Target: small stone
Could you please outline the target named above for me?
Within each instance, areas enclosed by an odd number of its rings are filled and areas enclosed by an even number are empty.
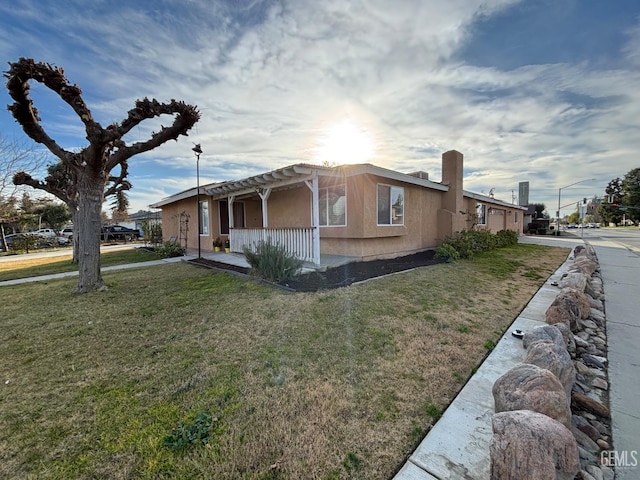
[[[590,337],[588,333],[581,331],[576,334],[579,338],[580,338],[584,340],[585,342],[589,340],[589,336]],[[588,343],[587,344],[588,346]]]
[[[571,396],[572,405],[576,408],[590,412],[603,418],[610,419],[610,412],[609,408],[600,402],[585,395],[575,392]]]
[[[591,341],[597,345],[599,345],[601,346],[606,344],[606,341],[600,337],[596,335],[591,338]]]
[[[581,375],[591,375],[591,369],[584,364],[584,363],[578,360],[577,359],[574,363],[576,370],[577,373]]]
[[[589,342],[578,334],[579,335],[574,335],[574,340],[576,344],[577,347],[585,348],[589,346]]]
[[[598,388],[602,390],[608,390],[608,382],[607,382],[601,378],[596,377],[591,382],[593,387]]]
[[[593,441],[590,437],[579,429],[572,426],[571,431],[579,446],[581,446],[590,452],[596,454],[601,450],[597,443]]]
[[[596,420],[593,420],[589,422],[593,427],[597,429],[602,435],[606,435],[607,434],[609,430],[607,426],[600,422]]]
[[[596,480],[593,476],[586,471],[585,470],[581,470],[580,472],[582,479],[583,480]]]
[[[587,465],[586,471],[596,480],[603,480],[603,474],[599,467],[593,465],[589,465],[588,467]]]
[[[577,323],[583,327],[581,328],[597,330],[598,326],[594,321],[587,319],[585,320],[579,320]]]
[[[586,450],[579,445],[578,446],[579,458],[585,460],[590,463],[595,463],[598,459],[598,457],[594,454]]]
[[[582,356],[582,360],[587,366],[596,367],[602,369],[606,368],[605,367],[606,358],[605,361],[604,363],[602,357],[598,357],[598,356],[590,354],[585,354],[583,355]]]
[[[609,467],[605,465],[601,465],[600,468],[603,474],[603,479],[606,480],[614,480],[615,476],[614,470]]]
[[[604,439],[600,438],[601,439],[596,440],[596,442],[601,449],[606,450],[611,450],[611,448],[610,444],[606,441]]]

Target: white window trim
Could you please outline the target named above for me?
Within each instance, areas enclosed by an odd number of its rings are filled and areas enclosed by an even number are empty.
[[[202,232],[198,232],[200,236],[210,236],[210,225],[209,204],[209,200],[200,200],[198,207],[198,213],[200,221],[199,224]],[[206,204],[206,209],[201,208]],[[202,213],[206,210],[206,216]]]
[[[483,203],[477,203],[476,206],[476,215],[480,206],[484,209],[484,215],[482,216],[483,222],[484,223],[480,223],[480,216],[478,215],[476,224],[480,226],[486,226],[487,224],[487,214],[488,212],[487,205]]]
[[[324,228],[347,227],[347,191],[346,184],[342,183],[344,184],[340,184],[327,187],[322,187],[318,188],[318,199],[319,204],[318,207],[320,211],[320,200],[322,197],[322,192],[331,189],[336,188],[341,186],[344,187],[345,209],[344,219],[344,223],[340,225],[328,225],[330,224],[325,225],[319,224],[320,227]],[[327,206],[327,221],[329,217],[328,214],[328,203]]]
[[[377,226],[385,227],[389,226],[394,227],[400,226],[404,226],[405,222],[404,223],[406,207],[405,198],[406,200],[405,192],[405,188],[395,185],[380,183],[378,183],[376,189],[376,218]],[[402,223],[393,223],[392,218],[392,211],[393,205],[390,203],[389,207],[390,211],[390,223],[384,224],[379,223],[379,213],[378,209],[379,201],[379,187],[381,186],[390,187],[390,198],[389,200],[391,203],[393,196],[391,193],[394,188],[401,189],[403,198],[403,204]]]

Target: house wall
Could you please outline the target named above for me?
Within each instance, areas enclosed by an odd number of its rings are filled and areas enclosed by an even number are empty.
[[[307,227],[311,227],[311,203],[312,191],[304,184],[299,184],[293,188],[272,192],[268,199],[268,228],[284,228]]]
[[[495,233],[501,230],[511,230],[521,234],[523,233],[523,210],[516,208],[510,208],[501,204],[493,204],[488,201],[482,202],[472,198],[464,198],[464,210],[472,213],[476,211],[476,205],[480,203],[485,203],[487,210],[486,221],[485,225],[478,226],[478,228],[483,228]],[[467,224],[466,229],[470,228],[472,216],[467,217]],[[518,222],[515,220],[516,216],[517,211]]]
[[[365,259],[393,257],[425,250],[437,246],[437,220],[432,212],[441,207],[442,197],[440,192],[372,175],[363,175],[346,178],[347,212],[347,227],[321,227],[321,253],[359,257]],[[378,202],[377,193],[379,184],[402,187],[404,191],[404,225],[378,225]]]

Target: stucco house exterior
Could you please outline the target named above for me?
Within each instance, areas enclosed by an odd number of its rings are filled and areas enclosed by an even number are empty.
[[[425,172],[406,174],[369,164],[342,165],[331,167],[302,164],[293,165],[243,179],[200,186],[199,196],[195,188],[178,193],[151,205],[162,210],[164,240],[174,239],[190,249],[198,248],[198,223],[200,223],[200,247],[204,252],[213,251],[213,241],[217,238],[229,240],[231,252],[242,252],[245,245],[251,247],[263,239],[279,243],[304,261],[321,265],[321,255],[338,255],[360,260],[390,258],[435,248],[449,235],[473,227],[496,231],[508,229],[523,234],[523,212],[527,208],[463,190],[463,154],[453,150],[442,154],[442,182],[431,182]],[[198,222],[197,199],[200,203],[200,222]]]

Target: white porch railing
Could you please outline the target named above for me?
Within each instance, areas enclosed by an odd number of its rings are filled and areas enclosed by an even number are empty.
[[[268,242],[269,241],[273,244],[278,244],[284,247],[288,253],[292,254],[303,261],[313,263],[319,265],[320,259],[314,257],[314,227],[308,228],[278,228],[274,229],[270,228],[231,228],[229,238],[231,251],[242,253],[244,245],[254,251],[260,241]]]

